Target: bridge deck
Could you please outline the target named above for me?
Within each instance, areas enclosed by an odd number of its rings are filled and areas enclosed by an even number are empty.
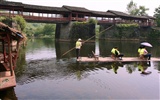
[[[122,60],[116,59],[116,60],[110,57],[99,57],[99,59],[97,60],[94,58],[82,57],[78,60],[76,61],[83,62],[114,62],[119,61],[124,62],[128,62],[141,61],[160,61],[160,58],[156,57],[153,57],[149,60],[143,60],[137,57],[123,57]]]

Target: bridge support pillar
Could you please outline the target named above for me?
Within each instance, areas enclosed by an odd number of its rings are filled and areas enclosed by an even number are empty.
[[[55,39],[57,40],[64,41],[62,40],[67,41],[65,40],[69,41],[76,40],[79,38],[82,38],[84,40],[91,38],[91,39],[89,40],[95,40],[95,36],[94,38],[95,33],[95,24],[86,23],[82,23],[76,24],[74,26],[75,20],[74,22],[70,22],[66,24],[62,23],[64,24],[56,24],[56,26]],[[76,29],[71,29],[74,27]],[[90,37],[94,37],[92,38]]]
[[[99,39],[113,38],[113,36],[115,32],[115,27],[113,27],[110,29],[109,30],[106,30],[108,28],[113,25],[104,24],[103,25],[100,25],[100,29],[99,29],[99,32],[102,32],[99,34]],[[104,31],[105,30],[105,31]]]
[[[61,24],[56,24],[56,28],[55,37],[56,40],[70,40],[69,36],[72,24],[72,22],[68,22],[70,23],[67,23],[63,24],[65,23]]]

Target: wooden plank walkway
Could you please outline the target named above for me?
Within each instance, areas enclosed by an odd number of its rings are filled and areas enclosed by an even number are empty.
[[[118,61],[123,62],[129,62],[142,61],[160,61],[160,57],[153,57],[149,60],[143,60],[137,57],[123,57],[122,60],[117,59],[117,60],[112,59],[114,58],[108,57],[99,57],[99,60],[97,60],[94,58],[84,57],[80,57],[80,59],[76,61],[81,62],[114,62]]]

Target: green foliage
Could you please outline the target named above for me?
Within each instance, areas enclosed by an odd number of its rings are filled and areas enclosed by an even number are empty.
[[[50,24],[46,24],[43,29],[43,31],[42,31],[44,35],[53,35],[55,30],[55,25]]]
[[[94,35],[95,35],[95,30],[92,29],[95,29],[95,23],[94,25],[95,21],[93,20],[91,20],[87,22],[76,22],[72,24],[72,27],[70,33],[70,38],[73,39],[81,38],[86,39]]]
[[[40,37],[44,34],[42,34],[43,32],[43,28],[38,27],[34,33],[34,37]]]
[[[40,30],[38,28],[42,29],[43,28],[45,24],[41,23],[27,23],[26,26],[26,34],[28,35],[32,35],[37,31],[35,30]]]
[[[1,16],[0,15],[0,20],[1,22],[6,19],[5,17]]]
[[[130,28],[134,27],[138,27],[140,26],[136,23],[132,23],[134,24],[117,24],[115,25],[119,28]]]
[[[26,32],[27,36],[30,37],[42,37],[49,36],[53,36],[55,32],[55,29],[56,25],[55,24],[51,24],[39,23],[27,23]]]
[[[157,18],[156,21],[158,27],[160,27],[160,18]]]
[[[148,35],[148,37],[147,35],[148,39],[159,39],[160,37],[160,31],[156,30],[152,30]]]
[[[131,0],[129,4],[127,6],[127,12],[131,15],[136,15],[140,16],[149,15],[145,12],[149,10],[147,7],[146,9],[145,6],[141,6],[137,7],[137,4],[132,1],[134,0]]]
[[[91,18],[88,20],[88,23],[92,24],[96,24],[97,22],[95,19]]]
[[[127,6],[127,12],[131,15],[137,15],[139,11],[138,7],[137,9],[137,4],[132,1],[130,1],[130,2]]]
[[[137,15],[142,16],[149,15],[145,12],[148,11],[149,9],[150,8],[145,8],[145,6],[139,6],[139,14]]]
[[[159,7],[155,9],[154,16],[155,17],[156,17],[157,26],[159,26],[160,28],[160,5]]]
[[[26,23],[25,19],[21,16],[18,16],[18,15],[14,17],[13,20],[18,26],[18,30],[24,31],[25,27],[26,27]]]
[[[134,24],[116,24],[117,32],[113,35],[116,37],[121,39],[124,38],[133,38],[137,36],[137,34],[136,29],[140,26],[136,23],[132,23]]]
[[[11,27],[12,25],[12,19],[8,17],[6,17],[0,16],[0,21],[5,24]]]

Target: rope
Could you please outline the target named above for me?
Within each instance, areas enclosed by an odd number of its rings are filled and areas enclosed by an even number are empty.
[[[72,48],[63,54],[61,57],[65,55],[74,49],[76,48],[74,47]],[[114,25],[111,26],[105,29],[98,34],[100,34],[114,26]],[[88,41],[96,36],[96,33],[95,35],[89,38],[82,43],[84,43]]]

